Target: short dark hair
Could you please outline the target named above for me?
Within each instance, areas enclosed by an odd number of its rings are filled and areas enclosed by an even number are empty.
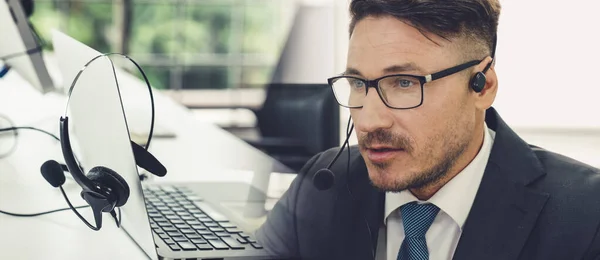
[[[357,22],[368,16],[392,16],[413,26],[419,30],[435,34],[448,40],[463,37],[480,46],[468,46],[477,49],[469,51],[482,55],[482,50],[489,54],[494,47],[494,42],[496,35],[501,7],[498,0],[352,0],[350,8],[351,21],[350,26],[350,36]]]

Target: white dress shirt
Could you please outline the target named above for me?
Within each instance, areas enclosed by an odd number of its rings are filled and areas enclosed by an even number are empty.
[[[460,237],[462,233],[462,229],[471,208],[485,170],[494,140],[495,132],[487,127],[484,122],[484,141],[477,155],[462,171],[446,184],[427,201],[421,201],[408,190],[397,193],[388,192],[385,196],[385,213],[378,241],[377,255],[376,260],[395,260],[404,238],[404,229],[399,207],[407,203],[415,201],[419,203],[431,203],[440,208],[439,212],[425,236],[429,251],[429,260],[443,260],[452,259]]]

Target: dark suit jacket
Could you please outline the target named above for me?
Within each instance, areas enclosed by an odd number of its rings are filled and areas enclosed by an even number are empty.
[[[494,144],[477,194],[465,224],[453,259],[500,260],[525,259],[530,260],[573,259],[600,260],[600,170],[558,154],[529,145],[516,135],[503,121],[494,109],[490,107],[486,114],[486,125],[496,132]],[[379,191],[370,184],[365,164],[357,148],[353,147],[350,153],[350,172],[346,171],[347,156],[345,151],[332,168],[335,175],[335,185],[327,191],[318,191],[311,182],[315,172],[328,166],[338,149],[329,150],[317,155],[307,163],[289,189],[272,210],[266,222],[256,233],[258,239],[269,250],[278,256],[308,259],[371,259],[377,244],[378,232],[383,220],[385,193]]]

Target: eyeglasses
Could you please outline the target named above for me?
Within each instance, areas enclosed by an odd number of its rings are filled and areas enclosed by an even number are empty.
[[[402,74],[387,75],[373,80],[368,80],[352,76],[340,76],[329,78],[328,83],[332,88],[335,97],[340,106],[348,108],[362,108],[365,98],[368,93],[368,89],[372,87],[376,89],[378,94],[386,106],[393,109],[413,109],[423,104],[423,84],[457,73],[480,63],[480,60],[473,60],[426,76]]]

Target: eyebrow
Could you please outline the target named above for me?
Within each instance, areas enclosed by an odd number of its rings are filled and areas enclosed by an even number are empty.
[[[354,68],[348,67],[345,72],[342,73],[342,75],[355,75],[363,77],[362,76],[362,75],[360,71]]]
[[[393,65],[383,69],[384,74],[400,73],[410,71],[416,71],[420,73],[424,73],[424,70],[420,67],[414,63],[410,62],[406,63],[397,65]],[[350,67],[349,66],[343,74],[344,75],[352,75],[363,76],[361,72],[357,69]]]

